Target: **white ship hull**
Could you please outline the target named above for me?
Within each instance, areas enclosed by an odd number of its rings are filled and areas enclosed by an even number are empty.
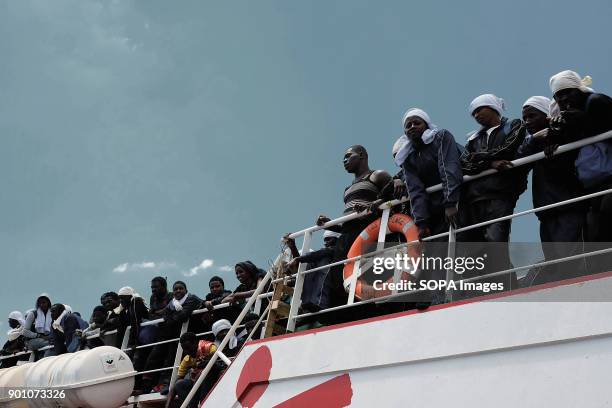
[[[529,289],[477,301],[459,302],[431,308],[425,312],[408,312],[252,342],[245,347],[205,401],[204,407],[342,407],[443,407],[603,407],[612,405],[612,389],[609,384],[612,361],[612,303],[603,300],[612,292],[612,272]]]

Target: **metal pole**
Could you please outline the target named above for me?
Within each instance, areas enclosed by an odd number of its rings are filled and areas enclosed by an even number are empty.
[[[180,364],[183,351],[180,341],[178,343],[174,361],[173,368],[169,385],[169,395],[171,395],[171,392],[175,384],[177,376],[179,363]],[[182,324],[180,333],[179,338],[186,332],[189,324],[189,319]],[[171,401],[167,398],[166,404],[166,408],[168,407]]]
[[[301,297],[303,288],[304,278],[303,273],[307,266],[307,263],[300,263],[296,275],[296,279],[287,322],[286,328],[287,332],[295,332],[296,322],[295,317],[298,313],[301,305]],[[311,232],[307,232],[304,236],[301,252],[302,256],[309,252],[311,243]]]
[[[228,343],[230,339],[234,334],[237,328],[241,323],[243,318],[248,312],[254,303],[257,297],[267,285],[271,278],[272,274],[272,270],[269,270],[264,277],[256,289],[254,294],[250,297],[248,301],[244,306],[242,310],[216,351],[213,355],[204,369],[199,376],[185,400],[179,408],[187,408],[191,400],[212,368],[212,367],[219,357],[219,351],[222,351]]]

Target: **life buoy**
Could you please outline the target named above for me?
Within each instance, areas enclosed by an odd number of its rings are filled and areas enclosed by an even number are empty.
[[[379,218],[364,229],[353,243],[346,257],[351,258],[364,254],[367,249],[371,252],[371,248],[377,243],[381,223],[381,219]],[[408,242],[419,240],[419,231],[413,219],[406,215],[397,213],[391,216],[388,221],[387,228],[390,232],[402,233]],[[363,300],[372,298],[385,296],[391,294],[392,290],[376,290],[362,278],[358,275],[356,284],[355,297]],[[351,278],[354,272],[355,262],[353,261],[346,263],[343,270],[344,286],[346,291],[350,291]],[[406,248],[408,256],[415,258],[421,256],[421,249],[419,244],[415,245],[410,245]],[[409,280],[411,275],[403,270],[400,280]],[[393,276],[385,282],[393,282]]]

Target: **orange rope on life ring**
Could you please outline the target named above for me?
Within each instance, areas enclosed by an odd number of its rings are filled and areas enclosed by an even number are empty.
[[[381,223],[381,219],[379,218],[364,229],[353,243],[346,257],[351,258],[365,254],[363,252],[377,243]],[[419,231],[413,219],[406,215],[397,213],[391,216],[388,221],[387,228],[390,232],[402,233],[408,242],[419,240]],[[391,290],[377,290],[358,275],[356,284],[355,297],[363,300],[376,297],[381,297],[391,294]],[[343,271],[344,286],[348,293],[350,289],[351,278],[354,272],[355,260],[345,264]],[[415,258],[421,256],[421,249],[419,244],[414,245],[410,245],[406,248],[408,256]],[[399,279],[405,281],[410,279],[410,274],[404,271]],[[393,282],[393,276],[385,282],[389,283]]]

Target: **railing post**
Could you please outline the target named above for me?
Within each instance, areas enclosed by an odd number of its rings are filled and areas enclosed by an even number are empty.
[[[361,259],[357,259],[354,264],[353,272],[351,276],[350,281],[349,291],[347,304],[353,304],[354,302],[356,287],[358,276],[360,275],[361,269],[360,265],[361,263]]]
[[[448,259],[453,259],[454,261],[456,249],[456,242],[455,231],[452,223],[449,227],[448,252],[447,253]],[[452,302],[453,295],[453,291],[448,288],[449,282],[454,279],[454,272],[452,266],[446,270],[446,292],[445,294],[446,302]],[[451,265],[455,264],[453,262]]]
[[[127,327],[124,334],[121,345],[121,350],[123,350],[127,349],[130,335],[131,330],[131,326],[127,326]]]
[[[171,391],[175,384],[177,378],[178,370],[177,366],[180,364],[183,351],[182,347],[179,339],[178,343],[174,361],[173,366],[171,377],[169,385],[169,391],[168,395],[171,395]],[[182,324],[180,333],[179,338],[186,332],[189,324],[189,319]],[[169,407],[170,399],[167,399],[165,407]]]
[[[296,276],[296,282],[295,282],[293,295],[291,301],[290,309],[286,328],[287,332],[295,332],[296,320],[295,318],[298,314],[301,303],[301,298],[303,287],[304,278],[303,273],[307,266],[307,263],[300,263],[298,269]],[[312,232],[309,231],[304,234],[303,244],[302,245],[301,254],[304,255],[308,253],[310,249]]]

